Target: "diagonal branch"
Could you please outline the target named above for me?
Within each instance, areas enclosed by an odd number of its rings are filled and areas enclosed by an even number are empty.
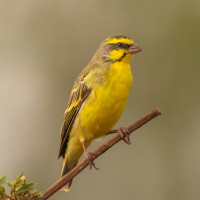
[[[68,182],[77,175],[84,169],[89,165],[88,160],[86,159],[82,160],[77,166],[61,178],[49,188],[44,192],[42,200],[46,200],[47,199],[60,189]],[[97,148],[91,155],[92,160],[94,160],[109,149],[114,145],[123,139],[121,138],[120,134],[117,134],[114,136],[102,145]],[[158,109],[153,110],[153,111],[134,123],[129,126],[128,129],[130,133],[131,133],[145,124],[154,118],[162,114],[161,110],[159,109]],[[108,133],[117,133],[117,130],[112,130],[112,131]]]

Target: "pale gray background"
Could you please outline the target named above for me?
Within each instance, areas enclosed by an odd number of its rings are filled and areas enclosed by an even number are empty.
[[[199,104],[200,68],[199,56],[200,48],[200,0],[170,0],[166,1],[158,0],[144,1],[134,0],[70,1],[53,1],[49,0],[37,1],[16,1],[0,0],[0,134],[1,138],[0,149],[0,176],[10,173],[9,181],[13,179],[23,170],[29,181],[36,182],[39,190],[44,191],[59,178],[62,162],[57,160],[59,145],[59,132],[64,112],[74,80],[90,59],[102,40],[111,35],[121,33],[131,37],[143,48],[143,52],[133,56],[131,63],[134,80],[127,106],[121,118],[116,127],[128,125],[157,107],[161,108],[164,114],[139,130],[131,137],[132,145],[128,146],[121,142],[96,161],[99,171],[86,169],[74,180],[72,189],[69,193],[59,192],[50,199],[112,200],[130,199],[141,200],[200,200],[200,160],[199,156],[200,148],[200,108]],[[101,143],[95,142],[90,149],[97,147]]]

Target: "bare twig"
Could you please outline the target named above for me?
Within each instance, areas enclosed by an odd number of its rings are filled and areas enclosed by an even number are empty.
[[[42,200],[46,200],[61,188],[68,182],[77,175],[84,169],[89,165],[87,164],[89,164],[87,159],[82,160],[77,166],[61,178],[49,188],[44,192]],[[94,160],[109,149],[118,142],[123,139],[121,138],[120,134],[117,134],[102,145],[97,148],[93,153],[90,153],[92,160]],[[158,116],[162,114],[161,110],[159,109],[158,109],[153,110],[153,111],[134,123],[129,126],[128,129],[130,133],[131,133],[149,121]],[[112,130],[112,131],[108,133],[115,133],[118,131],[116,130]]]

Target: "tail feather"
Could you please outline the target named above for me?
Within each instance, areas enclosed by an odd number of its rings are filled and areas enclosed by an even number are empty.
[[[78,162],[68,162],[70,161],[66,158],[63,163],[63,168],[61,173],[61,177],[62,177],[66,174],[76,166]],[[60,189],[60,191],[65,190],[65,191],[69,191],[71,187],[73,179],[71,179],[67,184]]]
[[[64,191],[63,190],[67,192],[71,189],[72,180],[74,179],[71,179],[67,184],[60,189],[60,191]]]

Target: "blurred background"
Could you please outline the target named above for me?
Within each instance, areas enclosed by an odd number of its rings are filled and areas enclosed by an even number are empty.
[[[132,38],[143,49],[141,53],[134,55],[131,63],[134,80],[127,105],[122,117],[115,127],[127,126],[157,107],[161,108],[164,114],[136,131],[131,137],[133,145],[129,146],[122,142],[115,146],[105,154],[96,160],[96,164],[100,169],[99,171],[86,169],[74,179],[73,186],[70,192],[58,192],[50,199],[60,199],[87,200],[91,199],[118,200],[125,199],[150,200],[200,200],[200,194],[199,188],[200,182],[200,122],[200,91],[200,62],[199,58],[200,46],[200,0],[172,0],[164,1],[156,0],[146,1],[130,0],[94,1],[90,0],[80,1],[54,1],[50,0],[36,1],[11,1],[1,0],[0,5],[0,150],[1,155],[0,164],[0,176],[9,173],[9,180],[13,179],[22,171],[29,181],[36,182],[38,189],[42,192],[54,183],[60,176],[62,161],[57,159],[60,139],[59,134],[63,116],[74,80],[89,61],[101,42],[107,37],[114,34],[123,34]],[[92,143],[90,150],[95,148],[105,140]]]

